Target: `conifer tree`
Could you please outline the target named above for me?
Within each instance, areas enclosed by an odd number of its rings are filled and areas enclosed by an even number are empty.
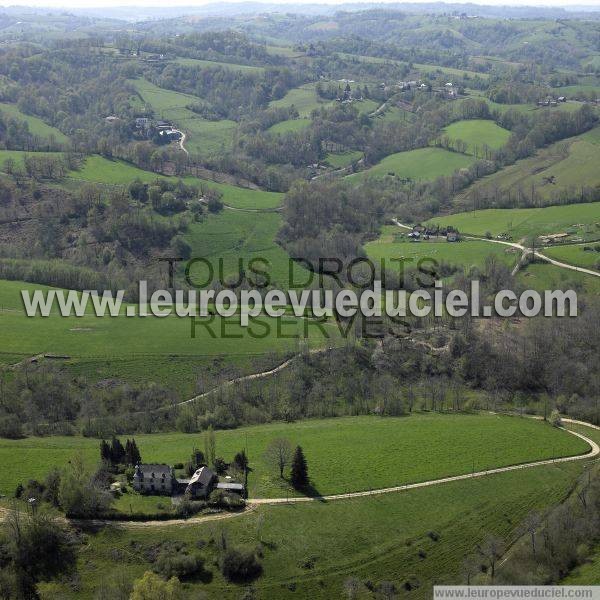
[[[291,468],[291,482],[295,489],[300,489],[307,486],[309,482],[308,473],[308,466],[302,449],[299,445],[295,451],[293,456]]]

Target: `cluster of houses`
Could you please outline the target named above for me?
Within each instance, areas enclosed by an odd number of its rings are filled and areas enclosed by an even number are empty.
[[[569,237],[569,233],[563,232],[564,233],[547,234],[539,237],[540,242],[546,244],[551,244],[562,241]]]
[[[167,141],[177,141],[182,138],[182,133],[178,130],[168,121],[160,120],[155,121],[149,117],[139,117],[135,119],[135,128],[147,134],[153,129],[157,131],[159,136]]]
[[[237,494],[243,496],[245,492],[244,485],[233,481],[227,475],[222,482],[218,475],[207,466],[200,466],[190,478],[177,478],[172,467],[165,464],[138,464],[135,468],[132,485],[134,490],[140,493],[154,495],[185,495],[193,499],[206,499],[210,494],[215,489]]]
[[[428,240],[432,237],[445,237],[447,242],[457,242],[461,239],[458,231],[451,229],[444,229],[427,227],[420,225],[415,225],[412,231],[406,236],[412,241]]]
[[[548,96],[543,99],[538,101],[537,105],[541,107],[556,106],[560,103],[566,102],[566,96],[551,97],[553,96]]]
[[[408,91],[414,89],[421,91],[431,91],[437,94],[443,95],[449,98],[455,98],[459,96],[457,87],[451,82],[446,82],[443,87],[433,87],[428,83],[421,81],[412,80],[410,81],[400,81],[394,86],[401,91]],[[383,84],[385,88],[385,84]]]

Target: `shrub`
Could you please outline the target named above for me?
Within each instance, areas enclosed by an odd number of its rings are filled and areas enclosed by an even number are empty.
[[[224,553],[221,560],[221,572],[226,579],[231,582],[246,582],[257,578],[262,572],[262,567],[254,551],[237,548],[229,548]]]
[[[10,439],[18,439],[23,437],[23,433],[21,421],[16,415],[7,415],[0,418],[0,437]]]
[[[182,517],[187,517],[196,514],[201,511],[207,506],[205,502],[201,501],[196,501],[190,500],[184,497],[181,502],[177,506],[177,514]]]
[[[163,551],[158,556],[154,565],[154,571],[161,575],[164,579],[169,579],[174,576],[180,579],[189,578],[202,570],[203,565],[203,561],[198,555],[190,555],[178,552],[174,553],[167,551]]]
[[[551,414],[549,419],[549,423],[553,426],[556,427],[560,427],[562,424],[560,413],[556,409],[551,412]]]

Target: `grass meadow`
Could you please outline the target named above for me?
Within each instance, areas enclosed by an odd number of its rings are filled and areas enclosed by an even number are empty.
[[[262,549],[263,574],[252,586],[257,599],[279,598],[326,599],[342,597],[345,581],[351,576],[377,584],[384,580],[393,582],[401,595],[421,600],[431,598],[433,582],[462,583],[461,564],[490,533],[511,541],[516,537],[519,524],[531,510],[541,511],[565,498],[582,467],[580,462],[559,466],[549,466],[457,482],[399,493],[334,502],[319,502],[259,507],[251,513],[217,522],[183,526],[161,526],[160,541],[183,543],[191,550],[200,547],[200,553],[206,560],[204,578],[185,583],[186,598],[204,592],[210,597],[237,599],[245,588],[226,584],[218,569],[216,542],[224,537],[230,545]],[[75,592],[64,584],[53,589],[67,597],[92,598],[106,577],[137,578],[152,567],[147,554],[157,543],[157,530],[152,528],[125,529],[116,524],[86,535],[79,561],[81,587]]]
[[[0,281],[0,326],[3,332],[0,365],[11,365],[42,353],[63,357],[53,360],[73,373],[93,380],[114,379],[132,382],[157,382],[173,390],[183,399],[190,397],[197,389],[198,382],[209,387],[222,378],[230,379],[245,373],[251,373],[270,368],[282,361],[284,356],[296,351],[300,339],[314,346],[336,344],[340,334],[333,325],[326,325],[327,337],[317,327],[290,317],[276,320],[263,315],[247,328],[240,326],[239,317],[202,319],[193,331],[190,318],[168,317],[96,317],[90,312],[82,317],[62,317],[56,312],[48,317],[28,318],[23,311],[20,290],[49,290],[48,286],[12,281]]]
[[[288,133],[292,132],[294,133],[302,130],[309,126],[312,120],[308,118],[299,118],[297,119],[291,119],[279,122],[272,126],[267,130],[269,133],[278,134]]]
[[[328,153],[325,160],[331,167],[336,168],[340,168],[345,167],[360,159],[364,155],[359,151],[345,151],[347,152],[335,153]]]
[[[594,235],[600,231],[595,224],[600,221],[600,203],[583,203],[536,208],[512,209],[485,209],[432,218],[428,223],[443,226],[453,226],[462,233],[483,236],[489,231],[493,236],[503,233],[509,234],[516,240],[526,236],[537,236],[542,234],[557,233],[572,229],[579,231],[585,235]]]
[[[251,497],[278,497],[296,494],[285,480],[281,480],[276,466],[270,464],[264,456],[268,443],[275,438],[287,438],[293,446],[301,444],[307,458],[312,487],[320,494],[333,494],[395,486],[508,465],[584,453],[590,448],[585,442],[545,423],[526,418],[479,414],[421,414],[408,417],[380,417],[370,416],[309,420],[293,423],[275,423],[216,432],[216,454],[229,462],[238,451],[245,448],[250,460],[249,491]],[[49,438],[27,438],[20,440],[0,440],[0,461],[5,467],[0,475],[0,492],[10,494],[19,482],[32,478],[43,478],[50,468],[64,466],[75,454],[80,454],[91,468],[99,461],[99,441],[91,438],[53,436]],[[134,436],[144,461],[173,464],[187,461],[194,447],[203,448],[203,436],[199,434],[166,433]]]
[[[72,171],[69,176],[74,179],[107,184],[127,185],[136,178],[148,183],[152,183],[158,178],[176,179],[172,177],[164,177],[152,172],[143,170],[136,166],[120,160],[111,160],[98,155],[92,155],[87,158],[82,168],[76,171]],[[258,210],[267,210],[279,207],[282,203],[283,193],[272,192],[244,188],[224,183],[220,183],[193,177],[182,177],[183,181],[190,184],[200,184],[217,189],[223,193],[223,202],[236,208]],[[2,151],[0,151],[0,161],[2,158]]]
[[[55,141],[61,144],[66,144],[69,140],[66,135],[56,128],[49,125],[39,118],[31,115],[28,115],[20,111],[16,105],[3,102],[0,102],[0,112],[16,120],[27,122],[31,134],[47,139],[53,137]]]
[[[324,101],[317,97],[314,83],[308,83],[297,88],[291,89],[284,97],[270,102],[270,107],[289,107],[293,105],[297,109],[300,116],[304,118],[309,117],[312,111],[317,109],[322,106],[334,104],[332,101]]]
[[[458,169],[467,167],[474,161],[473,157],[439,148],[431,147],[391,154],[372,167],[362,172],[347,176],[350,181],[370,176],[377,177],[383,177],[387,175],[394,175],[401,178],[409,178],[413,180],[432,180],[445,175],[449,175]]]
[[[566,263],[591,269],[595,269],[600,271],[600,252],[593,249],[585,249],[598,247],[600,250],[600,244],[591,243],[582,245],[567,245],[547,248],[543,250],[547,256]]]
[[[224,210],[217,214],[208,214],[202,222],[191,224],[184,236],[192,248],[191,257],[204,257],[213,263],[215,274],[224,279],[230,277],[237,278],[240,271],[239,261],[243,261],[244,267],[247,271],[249,260],[261,258],[267,261],[268,265],[264,263],[257,264],[256,268],[268,272],[272,284],[286,289],[290,287],[301,287],[308,279],[310,275],[301,265],[292,262],[288,254],[274,241],[281,224],[281,217],[279,213],[271,212],[262,214],[228,210]],[[204,278],[204,272],[191,269],[191,276],[194,282]],[[290,269],[295,280],[290,279]]]
[[[595,276],[562,268],[543,262],[536,262],[519,271],[517,275],[517,281],[528,289],[534,289],[540,292],[547,290],[563,289],[561,290],[573,289],[580,293],[587,293],[594,296],[600,296],[600,277]]]
[[[600,126],[580,136],[560,141],[540,150],[533,156],[522,160],[478,181],[456,197],[458,201],[478,192],[483,196],[489,193],[493,194],[495,189],[521,191],[526,195],[531,193],[532,189],[543,198],[549,198],[561,192],[576,198],[582,186],[594,187],[600,181],[597,166],[600,160]]]
[[[207,60],[183,57],[179,57],[170,62],[185,66],[208,68],[222,68],[226,70],[239,71],[246,73],[257,73],[259,74],[264,72],[264,67],[248,65],[244,65],[235,63],[229,63],[218,61]]]
[[[136,90],[144,102],[152,107],[159,118],[172,121],[188,134],[185,144],[187,149],[193,153],[204,155],[227,148],[231,145],[236,124],[230,120],[209,121],[201,117],[186,106],[203,101],[199,97],[161,88],[144,79],[136,79],[128,81]]]
[[[479,119],[457,121],[445,128],[444,133],[452,140],[459,139],[467,143],[467,153],[477,155],[482,154],[482,149],[485,144],[490,148],[497,149],[505,145],[511,135],[509,131],[497,125],[494,121]]]
[[[370,259],[377,261],[383,260],[393,267],[389,261],[393,258],[403,258],[410,261],[415,266],[420,259],[430,259],[462,267],[467,271],[472,267],[482,268],[488,256],[493,255],[510,266],[514,264],[520,255],[517,251],[497,244],[491,244],[485,241],[465,240],[454,243],[447,242],[443,237],[436,240],[415,242],[409,241],[401,229],[394,225],[383,227],[381,236],[376,240],[368,243],[364,246]]]

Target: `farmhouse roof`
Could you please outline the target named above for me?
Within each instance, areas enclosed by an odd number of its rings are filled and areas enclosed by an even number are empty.
[[[215,476],[215,473],[207,467],[204,466],[195,471],[195,472],[191,478],[190,477],[189,485],[194,485],[192,484],[198,483],[204,486],[209,485]]]
[[[136,471],[138,471],[145,476],[162,477],[163,475],[166,477],[171,477],[172,470],[170,466],[165,464],[140,464],[136,466]]]

